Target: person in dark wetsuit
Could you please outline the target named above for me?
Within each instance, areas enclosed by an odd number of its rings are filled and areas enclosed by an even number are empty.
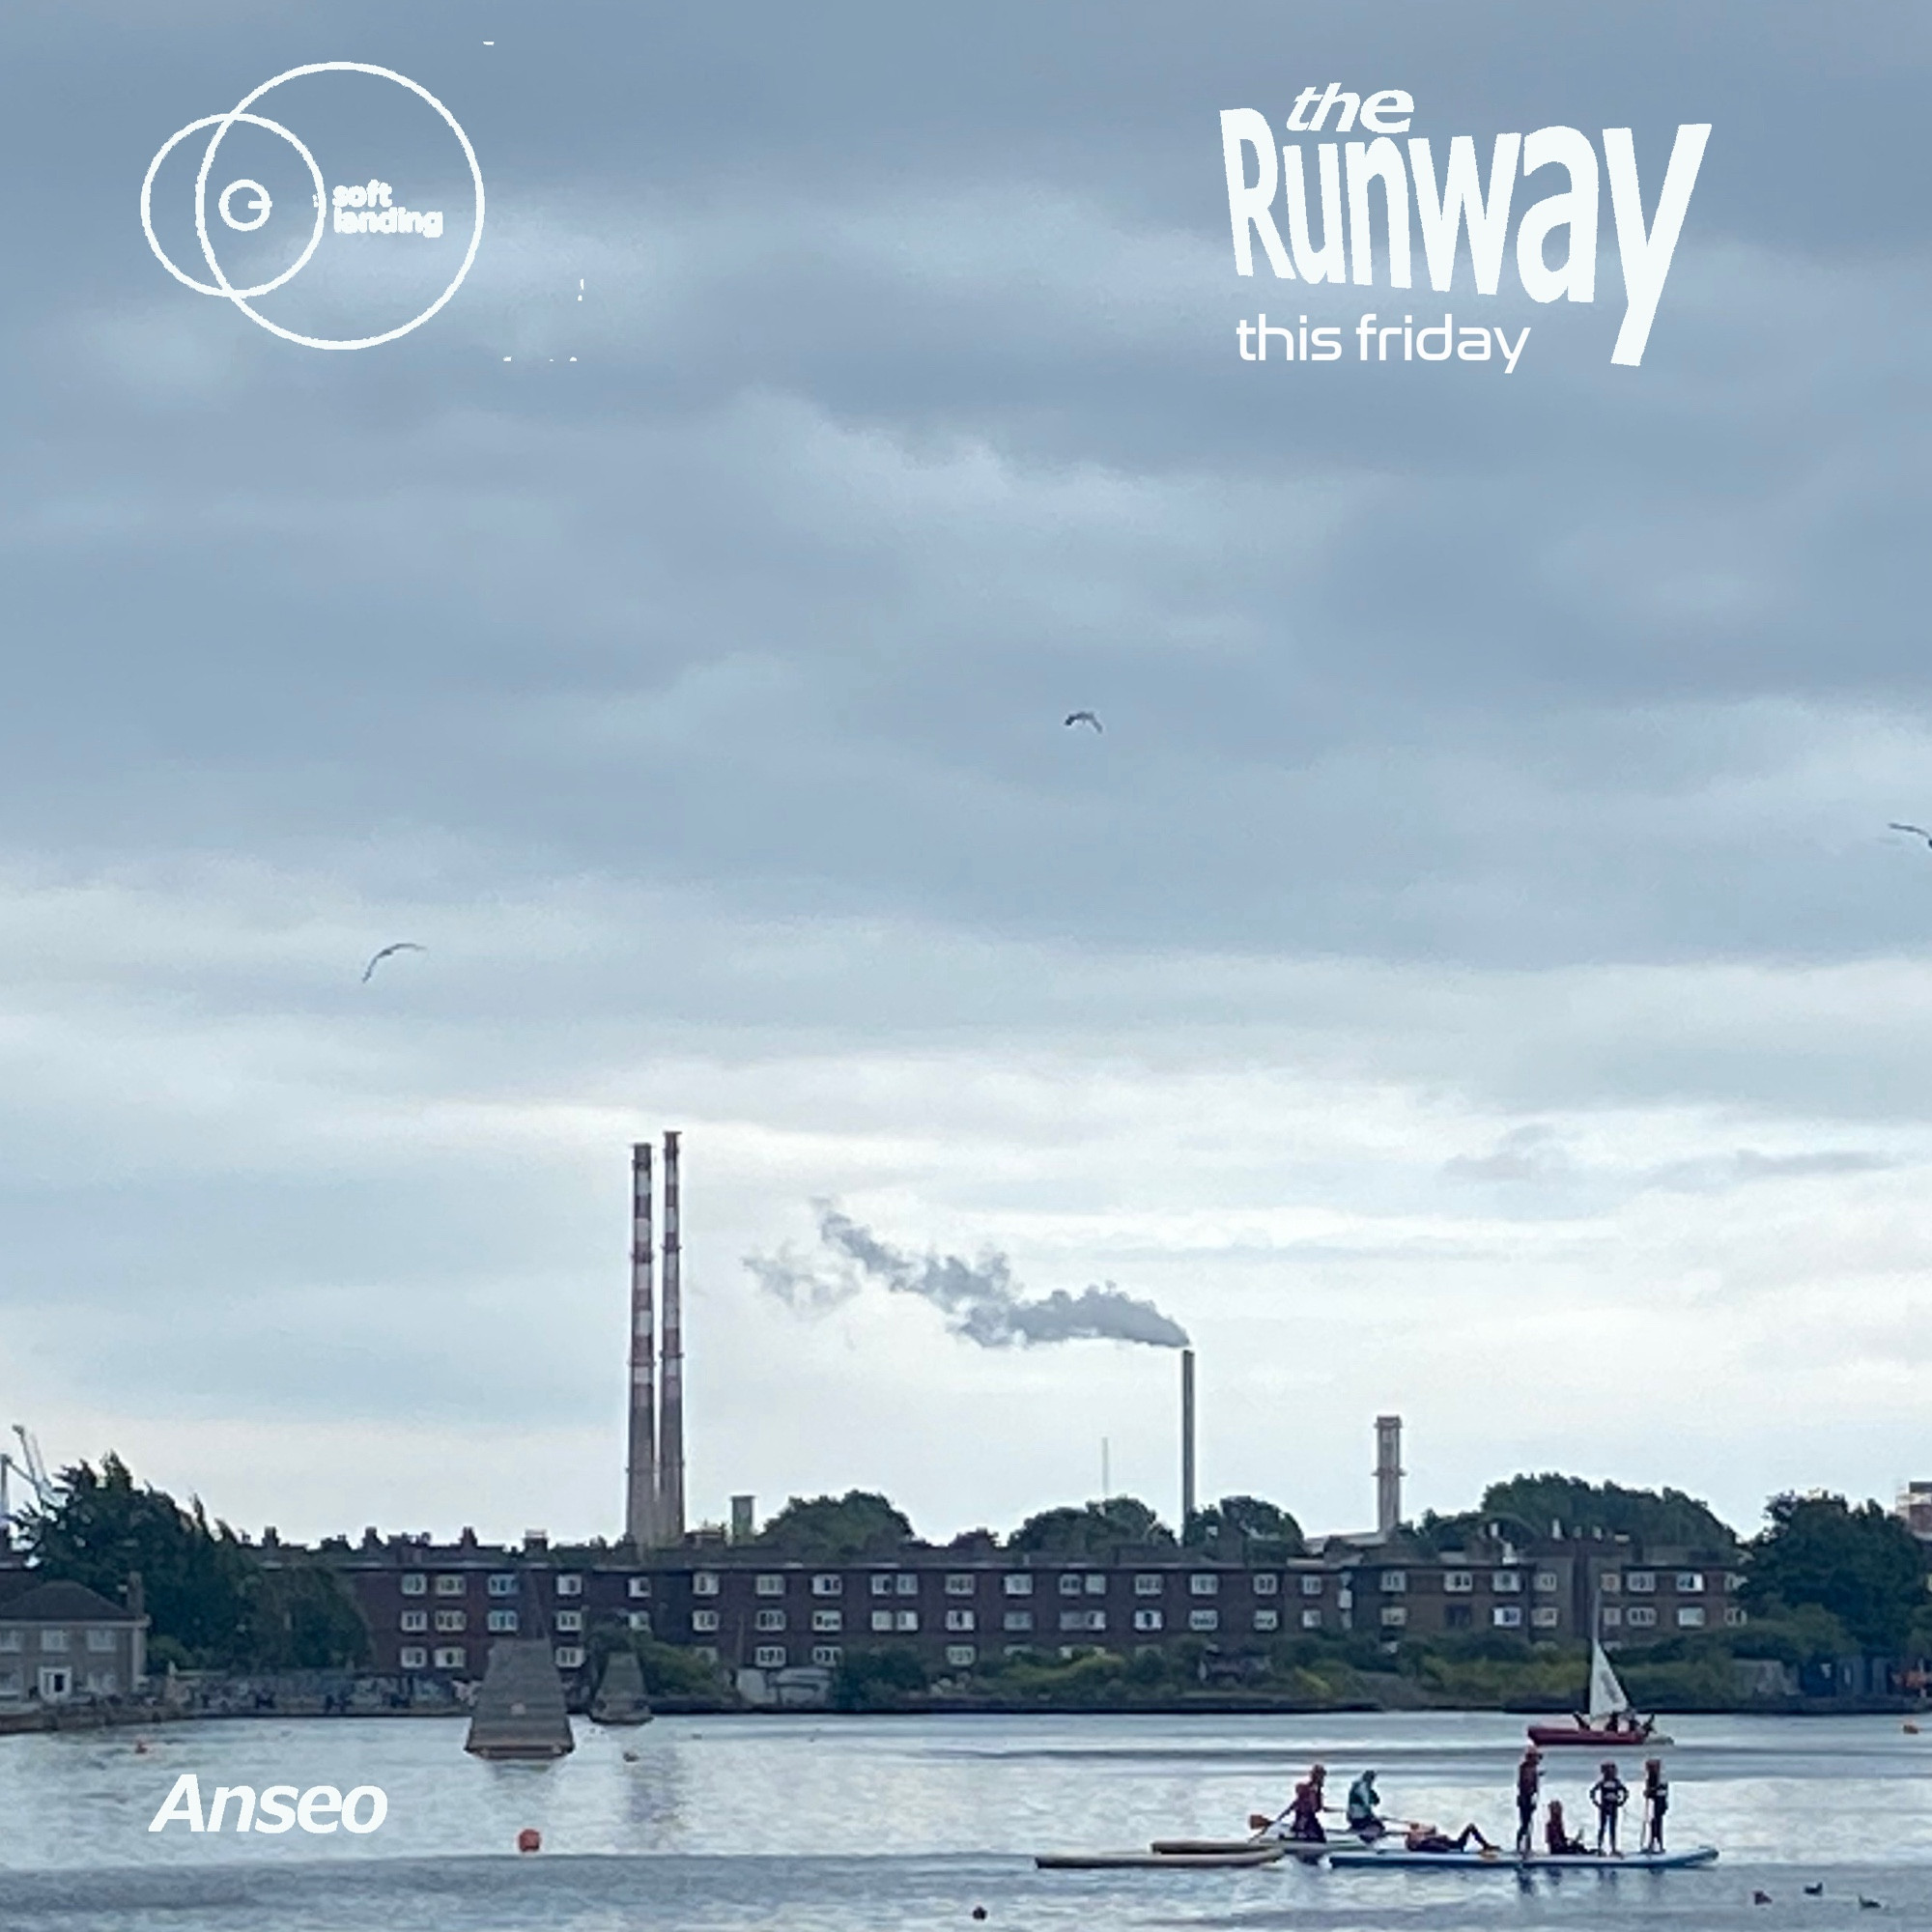
[[[1616,1856],[1619,1814],[1631,1796],[1628,1787],[1619,1776],[1614,1762],[1605,1761],[1601,1767],[1601,1776],[1588,1794],[1596,1808],[1598,1819],[1597,1851],[1604,1852],[1606,1840],[1610,1855]]]
[[[1550,1856],[1588,1855],[1588,1847],[1579,1839],[1573,1839],[1568,1835],[1561,1802],[1552,1799],[1548,1804],[1546,1828],[1546,1851]]]
[[[1653,1758],[1646,1761],[1643,1794],[1644,1809],[1644,1822],[1641,1850],[1646,1853],[1662,1854],[1664,1850],[1663,1831],[1669,1789],[1661,1760]]]
[[[1326,1834],[1321,1821],[1326,1768],[1318,1762],[1311,1769],[1308,1778],[1296,1787],[1289,1814],[1289,1837],[1300,1841],[1325,1842]]]
[[[1414,1853],[1438,1854],[1465,1852],[1472,1837],[1481,1851],[1488,1853],[1497,1850],[1473,1822],[1466,1825],[1460,1833],[1452,1837],[1430,1824],[1416,1824],[1409,1827],[1405,1835],[1405,1849]]]
[[[1519,1822],[1516,1848],[1519,1854],[1527,1855],[1532,1849],[1537,1804],[1540,1791],[1541,1766],[1541,1751],[1535,1745],[1527,1747],[1518,1768],[1516,1792]]]

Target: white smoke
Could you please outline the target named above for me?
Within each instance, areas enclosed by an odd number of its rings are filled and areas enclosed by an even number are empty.
[[[1189,1342],[1184,1329],[1151,1303],[1122,1293],[1112,1282],[1072,1294],[1061,1289],[1041,1297],[1026,1297],[1014,1281],[1008,1257],[989,1250],[975,1264],[957,1256],[930,1253],[919,1258],[890,1246],[827,1202],[813,1203],[818,1218],[819,1251],[804,1258],[787,1249],[775,1256],[748,1256],[745,1264],[765,1290],[799,1311],[820,1312],[854,1297],[868,1284],[925,1299],[942,1310],[951,1330],[985,1348],[1044,1345],[1081,1339],[1110,1339],[1161,1348],[1184,1348]]]

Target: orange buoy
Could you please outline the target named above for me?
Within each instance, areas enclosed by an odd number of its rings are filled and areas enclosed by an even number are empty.
[[[542,1841],[540,1832],[533,1828],[526,1828],[519,1832],[517,1839],[517,1850],[523,1854],[530,1854],[540,1851]]]

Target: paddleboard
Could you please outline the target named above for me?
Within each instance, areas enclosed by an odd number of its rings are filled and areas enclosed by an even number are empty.
[[[1716,1847],[1702,1846],[1662,1854],[1630,1854],[1620,1857],[1601,1857],[1593,1855],[1533,1855],[1525,1858],[1505,1850],[1489,1856],[1476,1852],[1412,1853],[1399,1842],[1387,1850],[1331,1849],[1328,1862],[1337,1869],[1395,1868],[1405,1869],[1591,1870],[1597,1871],[1679,1869],[1710,1864],[1719,1857]]]
[[[1235,1868],[1265,1865],[1278,1861],[1286,1853],[1282,1846],[1273,1844],[1259,1846],[1244,1843],[1236,1848],[1186,1853],[1138,1852],[1043,1854],[1035,1856],[1037,1869],[1161,1869],[1172,1870]]]

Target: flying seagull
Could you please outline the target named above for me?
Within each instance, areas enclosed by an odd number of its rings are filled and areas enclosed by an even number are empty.
[[[425,947],[412,942],[397,942],[381,949],[369,960],[361,977],[362,984],[369,981],[379,964],[386,958],[406,951],[427,952]]]
[[[1066,716],[1064,722],[1065,726],[1070,727],[1080,724],[1090,724],[1096,732],[1101,732],[1103,727],[1097,716],[1092,710],[1076,710]]]
[[[1925,839],[1929,847],[1932,847],[1932,833],[1919,826],[1898,822],[1889,822],[1889,828],[1914,835]]]

